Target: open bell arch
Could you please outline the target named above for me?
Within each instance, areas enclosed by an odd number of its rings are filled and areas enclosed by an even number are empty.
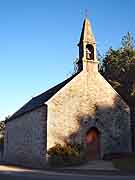
[[[94,60],[94,49],[93,45],[89,44],[87,44],[86,47],[86,59],[89,60]]]

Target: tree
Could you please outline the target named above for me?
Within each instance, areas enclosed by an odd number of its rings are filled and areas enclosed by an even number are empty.
[[[5,127],[5,123],[6,122],[2,121],[0,123],[0,151],[3,151],[4,147],[4,141]]]
[[[132,125],[135,124],[135,55],[134,40],[132,34],[128,32],[125,36],[123,36],[121,43],[121,47],[117,49],[114,49],[111,47],[103,58],[102,61],[103,61],[102,68],[103,71],[101,72],[102,74],[106,79],[113,87],[126,101],[130,107],[131,113],[131,121],[132,133],[134,133],[135,131]],[[135,146],[133,143],[132,145],[132,149],[135,150]],[[132,142],[135,142],[134,136],[132,136]]]
[[[129,32],[124,36],[123,37],[121,43],[121,47],[117,49],[110,48],[103,59],[103,68],[102,66],[103,71],[102,73],[103,75],[111,84],[118,92],[128,103],[131,107],[134,107],[135,105],[135,53],[133,36]]]
[[[10,117],[11,116],[6,116],[4,121],[0,121],[0,150],[3,150],[4,146],[4,142],[5,130],[5,121],[9,119]]]
[[[134,39],[131,33],[129,32],[127,32],[127,34],[123,36],[121,43],[122,44],[122,48],[127,49],[133,49],[134,47]]]

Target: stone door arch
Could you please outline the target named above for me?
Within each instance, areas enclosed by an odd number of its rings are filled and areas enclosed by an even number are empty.
[[[99,130],[95,127],[91,127],[87,132],[85,138],[86,150],[86,154],[87,160],[95,160],[100,158],[100,134]]]

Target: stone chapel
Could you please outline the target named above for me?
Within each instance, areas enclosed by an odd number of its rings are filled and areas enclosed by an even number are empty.
[[[96,57],[96,41],[92,32],[90,21],[86,18],[83,23],[82,31],[78,45],[79,49],[78,72],[52,88],[41,94],[33,98],[9,118],[6,122],[6,129],[4,143],[4,158],[6,162],[14,164],[24,165],[39,166],[46,163],[47,151],[56,144],[64,144],[66,140],[71,143],[85,144],[88,149],[88,155],[89,159],[93,158],[95,159],[99,158],[102,159],[105,154],[112,153],[131,152],[131,140],[130,117],[130,110],[128,106],[121,97],[103,77],[98,71],[98,61]]]

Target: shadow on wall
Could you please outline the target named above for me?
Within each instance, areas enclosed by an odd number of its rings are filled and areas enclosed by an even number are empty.
[[[79,126],[79,129],[75,132],[64,138],[64,141],[73,144],[79,144],[87,148],[87,137],[88,133],[93,127],[97,129],[100,133],[100,156],[101,158],[106,154],[114,153],[131,152],[131,138],[130,117],[130,111],[128,107],[125,102],[121,100],[120,96],[116,96],[112,105],[109,103],[107,103],[111,105],[102,105],[105,103],[100,102],[100,105],[99,103],[91,104],[90,105],[93,109],[94,110],[92,114],[89,111],[87,114],[79,115],[75,116]],[[93,135],[90,135],[88,141],[92,141],[89,139],[91,139]],[[94,152],[94,147],[93,150]]]

